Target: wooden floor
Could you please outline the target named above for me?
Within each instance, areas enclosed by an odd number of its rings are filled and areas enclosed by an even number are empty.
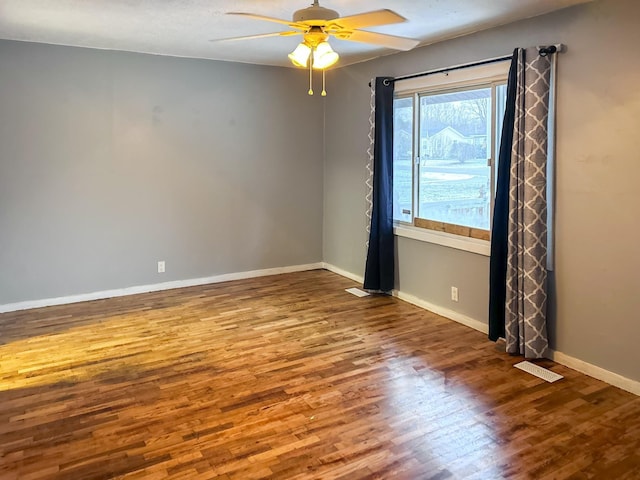
[[[522,358],[509,356],[480,333],[390,297],[356,297],[343,291],[356,284],[327,271],[313,271],[19,312],[0,315],[0,479],[50,479],[306,479],[640,479],[640,398],[548,361],[542,364],[567,377],[553,385],[511,367]]]

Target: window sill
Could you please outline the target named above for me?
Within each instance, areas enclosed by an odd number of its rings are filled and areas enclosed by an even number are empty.
[[[485,256],[490,256],[490,241],[481,240],[442,232],[434,231],[398,223],[394,225],[394,234],[397,236],[407,238],[448,247],[473,253]]]

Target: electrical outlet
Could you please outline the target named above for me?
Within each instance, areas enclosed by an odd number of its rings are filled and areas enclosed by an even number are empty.
[[[157,269],[158,273],[164,273],[165,271],[165,261],[158,261],[157,264]]]
[[[452,286],[451,289],[451,300],[455,302],[458,302],[458,288],[454,286]]]

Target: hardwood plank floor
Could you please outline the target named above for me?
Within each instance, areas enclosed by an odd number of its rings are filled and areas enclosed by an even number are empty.
[[[4,480],[75,479],[365,479],[640,479],[640,398],[547,360],[541,364],[567,377],[552,385],[511,367],[522,358],[509,356],[479,332],[384,295],[358,298],[343,291],[355,283],[326,271],[312,271],[18,312],[0,314],[0,478]]]

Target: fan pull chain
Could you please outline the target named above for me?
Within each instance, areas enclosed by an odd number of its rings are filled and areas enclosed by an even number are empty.
[[[309,58],[309,89],[308,93],[309,95],[313,95],[314,94],[312,86],[312,68],[313,52],[311,52],[311,54]]]
[[[327,94],[326,90],[325,89],[325,69],[323,69],[322,72],[322,89],[321,96],[326,96]]]

